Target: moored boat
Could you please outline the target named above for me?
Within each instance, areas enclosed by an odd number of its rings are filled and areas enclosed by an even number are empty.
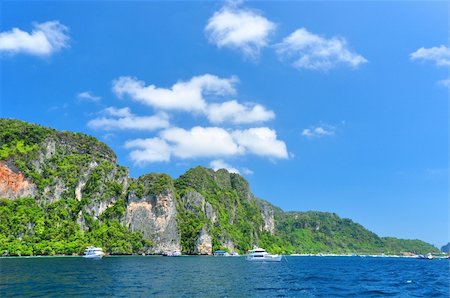
[[[420,255],[416,256],[420,259],[423,259],[432,260],[433,258],[432,254],[430,253],[429,253],[425,255]]]
[[[252,250],[249,251],[247,257],[245,258],[249,261],[254,261],[273,262],[277,262],[281,261],[282,256],[280,255],[274,255],[270,254],[265,250],[261,248],[255,246]]]
[[[168,251],[164,253],[163,252],[163,256],[174,257],[178,257],[182,255],[180,251],[179,251],[173,250],[175,251]]]
[[[83,255],[84,258],[89,258],[98,259],[102,258],[104,254],[101,248],[90,246],[86,248]]]

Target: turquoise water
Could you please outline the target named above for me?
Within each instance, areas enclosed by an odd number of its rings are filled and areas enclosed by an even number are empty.
[[[0,258],[0,297],[25,296],[46,297],[82,296],[86,297],[99,296],[132,297],[349,297],[374,297],[387,296],[410,297],[449,297],[450,271],[449,260],[423,260],[399,258],[322,257],[287,257],[278,263],[254,263],[246,261],[244,257],[201,257],[191,256],[175,258],[154,256],[130,256],[126,257],[109,257],[99,260],[91,260],[78,257]]]

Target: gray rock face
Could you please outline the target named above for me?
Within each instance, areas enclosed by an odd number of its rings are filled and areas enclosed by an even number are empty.
[[[193,212],[201,212],[212,222],[210,223],[215,223],[217,218],[214,210],[211,204],[205,200],[205,198],[199,193],[195,191],[191,190],[187,191],[185,195],[183,196],[182,201],[184,201],[184,205],[187,209],[188,211]]]
[[[204,227],[203,227],[200,232],[199,236],[196,242],[196,246],[194,250],[195,255],[196,254],[205,255],[211,255],[212,253],[212,239],[211,235],[208,230]]]
[[[177,215],[176,207],[172,193],[156,196],[147,196],[143,198],[139,198],[134,195],[129,195],[126,214],[126,223],[132,231],[141,231],[146,239],[151,240],[155,245],[145,253],[161,253],[174,250],[181,251],[180,236],[178,230],[176,219]]]
[[[275,226],[274,213],[273,207],[268,203],[264,201],[258,199],[258,203],[261,209],[261,214],[264,221],[264,223],[263,230],[268,232],[272,234],[274,234],[275,230]]]
[[[203,213],[208,220],[212,224],[216,223],[217,217],[212,205],[208,202],[205,199],[201,194],[193,190],[189,190],[181,199],[184,207],[191,213]],[[196,240],[194,249],[193,254],[212,255],[212,237],[207,225],[205,225],[200,231]]]

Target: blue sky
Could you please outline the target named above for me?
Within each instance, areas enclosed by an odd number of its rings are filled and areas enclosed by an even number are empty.
[[[440,246],[450,241],[448,187],[449,81],[450,51],[448,44],[449,3],[443,2],[358,2],[354,1],[242,2],[25,2],[3,1],[1,5],[0,50],[1,73],[0,116],[32,122],[59,129],[82,132],[98,137],[114,149],[121,164],[128,166],[133,177],[150,172],[165,172],[175,178],[190,168],[199,165],[216,168],[224,167],[242,174],[250,183],[254,194],[286,210],[316,210],[334,212],[343,217],[348,217],[380,235],[424,240]]]

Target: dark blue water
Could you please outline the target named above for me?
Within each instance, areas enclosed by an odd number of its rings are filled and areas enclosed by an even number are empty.
[[[386,296],[409,297],[449,297],[450,271],[449,260],[423,260],[399,258],[320,257],[288,257],[277,263],[254,263],[246,261],[243,257],[144,257],[108,257],[101,260],[91,260],[78,257],[4,258],[0,259],[0,297],[16,296],[51,297],[78,296],[152,297],[345,297],[375,297]]]

